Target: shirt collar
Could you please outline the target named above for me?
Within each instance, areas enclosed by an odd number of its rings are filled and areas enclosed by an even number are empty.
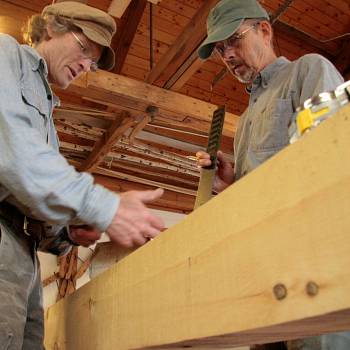
[[[290,63],[290,61],[286,58],[282,56],[277,58],[274,62],[265,67],[258,75],[253,82],[252,85],[246,88],[247,92],[250,93],[255,90],[261,86],[264,88],[267,88],[270,81],[273,77],[275,73],[281,69],[284,66]]]
[[[41,57],[37,51],[33,48],[27,45],[22,45],[23,48],[26,52],[33,71],[39,71],[45,77],[47,86],[50,91],[51,95],[53,99],[53,103],[56,107],[60,105],[60,101],[58,97],[53,93],[49,85],[50,85],[48,81],[48,69],[47,64],[43,57]]]
[[[46,62],[39,54],[35,49],[27,45],[22,45],[23,49],[25,50],[28,55],[28,57],[32,67],[32,70],[35,71],[39,70],[44,73],[44,74],[47,79],[48,74],[48,70]]]

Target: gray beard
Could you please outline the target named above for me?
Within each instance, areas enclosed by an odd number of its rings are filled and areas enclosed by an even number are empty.
[[[244,84],[249,84],[253,82],[257,74],[256,73],[252,68],[249,68],[244,75],[238,75],[233,72],[234,73],[234,77],[240,82]]]

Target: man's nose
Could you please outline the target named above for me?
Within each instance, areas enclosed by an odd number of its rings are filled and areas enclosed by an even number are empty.
[[[79,66],[83,72],[88,72],[90,71],[91,63],[92,63],[91,59],[86,58],[82,58],[79,62]]]
[[[231,47],[227,47],[224,51],[223,55],[223,59],[226,61],[230,61],[237,58],[236,51],[235,49]]]

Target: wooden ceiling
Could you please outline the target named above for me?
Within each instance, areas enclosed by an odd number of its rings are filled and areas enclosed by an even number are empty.
[[[92,172],[98,182],[118,192],[135,189],[147,189],[160,186],[166,189],[165,195],[153,205],[155,208],[188,213],[192,210],[200,173],[192,158],[197,150],[205,148],[212,113],[218,105],[227,105],[227,112],[221,149],[232,157],[232,143],[239,116],[247,106],[248,98],[243,86],[225,71],[223,64],[215,58],[204,61],[199,60],[196,51],[198,46],[205,38],[205,20],[210,9],[219,0],[152,0],[153,4],[145,0],[88,0],[88,4],[116,15],[119,8],[124,7],[121,18],[116,18],[118,31],[113,41],[117,62],[113,72],[100,71],[87,74],[65,91],[55,90],[62,102],[54,116],[61,144],[61,151],[73,165],[79,169]],[[274,23],[275,33],[274,45],[278,55],[282,55],[292,60],[312,51],[323,54],[337,66],[346,79],[350,79],[350,37],[344,34],[350,32],[350,0],[263,0],[262,5],[277,19]],[[27,17],[41,10],[52,1],[26,0],[0,0],[0,31],[12,35],[22,42],[20,30]]]

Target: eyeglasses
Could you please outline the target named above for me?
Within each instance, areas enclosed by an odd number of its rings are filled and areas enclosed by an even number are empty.
[[[250,30],[254,28],[260,24],[260,22],[257,22],[246,29],[240,33],[236,34],[234,34],[230,37],[229,38],[222,41],[222,45],[216,45],[215,48],[219,54],[223,56],[226,49],[227,48],[231,47],[232,48],[237,48],[239,45],[240,40],[244,38],[244,37]]]
[[[88,59],[90,63],[90,70],[94,72],[96,72],[98,68],[98,64],[93,60],[90,58],[89,58],[87,54],[88,50],[83,43],[79,38],[74,32],[71,32],[71,33],[80,47],[81,51],[83,54],[84,58]]]

